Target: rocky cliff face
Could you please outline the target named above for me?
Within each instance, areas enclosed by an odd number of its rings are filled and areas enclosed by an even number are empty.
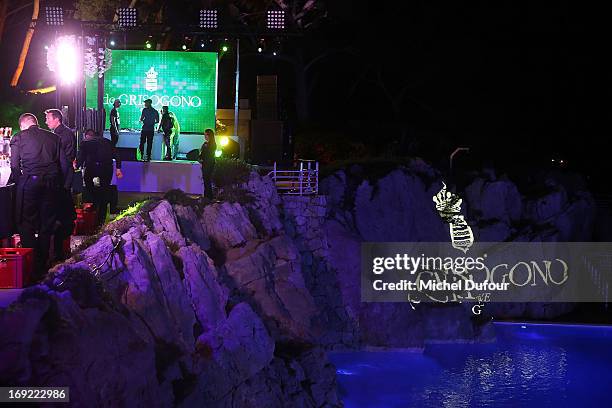
[[[564,179],[558,175],[552,174],[536,184],[535,190],[522,195],[513,182],[505,178],[498,178],[490,171],[475,178],[465,191],[465,195],[469,217],[476,230],[480,241],[563,241],[592,241],[597,210],[594,198],[580,183],[563,183]]]
[[[446,305],[424,304],[413,307],[407,303],[362,303],[360,299],[360,246],[362,242],[443,242],[449,240],[449,230],[436,211],[432,197],[440,190],[439,174],[421,162],[414,162],[410,167],[397,169],[376,180],[369,180],[362,176],[364,172],[357,166],[339,171],[322,181],[320,191],[328,197],[327,214],[323,226],[329,245],[328,267],[335,271],[343,306],[353,325],[355,342],[359,347],[391,349],[422,348],[429,342],[486,341],[493,339],[491,328],[471,318],[471,314],[465,305]]]
[[[408,304],[362,303],[360,299],[360,243],[366,241],[448,241],[448,228],[437,214],[431,198],[439,189],[439,174],[421,162],[413,162],[409,167],[396,169],[378,180],[368,181],[356,169],[341,171],[321,182],[321,197],[279,197],[271,181],[254,173],[243,187],[255,198],[248,204],[221,202],[203,206],[178,200],[149,202],[138,214],[109,224],[96,240],[65,263],[57,266],[43,284],[25,291],[18,302],[0,312],[0,384],[69,386],[74,406],[229,407],[341,407],[336,390],[335,368],[327,361],[326,350],[352,348],[421,348],[428,342],[489,340],[492,336],[489,325],[474,321],[464,305],[419,305],[414,309]],[[463,194],[469,220],[479,240],[540,239],[547,237],[585,237],[589,232],[588,217],[591,203],[587,194],[564,193],[558,185],[542,195],[525,199],[511,182],[484,178],[476,180]],[[525,313],[524,309],[503,309],[508,313]],[[547,309],[546,317],[559,311]]]
[[[336,272],[347,313],[351,316],[360,316],[357,320],[362,344],[388,346],[418,346],[424,342],[481,338],[488,336],[488,330],[469,321],[469,312],[456,305],[439,306],[437,311],[430,310],[431,305],[420,305],[415,312],[407,304],[360,304],[358,288],[351,287],[359,278],[360,267],[358,253],[361,242],[423,241],[442,242],[449,240],[448,226],[443,223],[432,204],[432,197],[440,190],[442,178],[441,174],[420,160],[414,160],[405,167],[394,170],[375,180],[369,180],[363,175],[369,173],[360,166],[353,166],[335,173],[321,182],[320,192],[328,197],[327,216],[323,225],[330,247],[329,263]],[[494,171],[489,169],[475,176],[465,190],[456,192],[463,198],[462,208],[477,242],[517,241],[592,241],[597,210],[593,197],[577,179],[553,173],[533,182],[539,188],[522,194],[516,185],[505,177],[497,177]],[[488,305],[487,310],[499,317],[553,318],[571,310],[571,305],[558,304],[526,304]],[[393,331],[389,328],[394,326],[400,329]]]
[[[335,370],[320,345],[321,327],[316,320],[318,308],[304,281],[300,253],[294,241],[282,231],[279,197],[270,181],[253,174],[247,185],[257,199],[251,204],[216,203],[200,208],[161,201],[149,204],[137,215],[110,224],[94,243],[64,264],[58,265],[44,284],[25,291],[18,301],[0,313],[0,384],[70,386],[71,400],[78,406],[117,406],[304,407],[341,406],[336,393]]]

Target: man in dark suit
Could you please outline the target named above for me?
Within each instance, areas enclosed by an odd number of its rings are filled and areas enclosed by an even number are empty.
[[[113,107],[110,113],[110,131],[111,141],[114,147],[116,147],[119,138],[120,126],[120,117],[118,109],[121,105],[120,99],[115,99],[113,103]]]
[[[143,108],[140,120],[143,124],[141,134],[139,148],[140,156],[142,161],[150,161],[154,134],[155,125],[159,122],[159,112],[152,107],[152,100],[150,99],[144,100],[145,108]],[[147,145],[146,156],[144,154],[144,149],[145,141]]]
[[[159,126],[158,131],[163,131],[163,139],[165,147],[165,155],[163,159],[167,161],[172,160],[172,155],[171,142],[173,130],[175,125],[173,116],[169,111],[167,106],[162,106],[162,115]]]
[[[97,225],[102,225],[105,221],[108,204],[110,203],[110,188],[113,172],[113,157],[116,162],[116,173],[117,178],[122,178],[121,165],[120,157],[116,153],[111,141],[102,137],[90,128],[85,133],[84,141],[80,147],[75,167],[85,167],[84,180],[87,191],[93,199],[98,218]]]
[[[16,208],[18,229],[23,247],[33,248],[35,253],[35,271],[40,278],[47,271],[50,240],[55,225],[57,214],[57,200],[59,193],[66,181],[64,175],[68,174],[69,163],[62,149],[59,136],[39,128],[36,116],[30,113],[23,113],[19,119],[20,132],[11,138],[11,182],[15,182],[17,186],[17,193]]]
[[[63,243],[72,234],[76,213],[71,191],[74,172],[72,164],[76,157],[76,138],[72,130],[63,124],[63,116],[60,110],[56,109],[50,109],[45,111],[46,117],[46,123],[50,130],[59,136],[62,149],[67,159],[71,164],[64,177],[65,182],[58,198],[58,207],[57,220],[59,223],[54,235],[54,250],[56,260],[63,260],[69,255],[65,253]]]

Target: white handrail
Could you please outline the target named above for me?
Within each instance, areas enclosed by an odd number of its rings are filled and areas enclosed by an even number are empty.
[[[272,171],[267,175],[273,179],[279,194],[296,195],[318,195],[318,183],[319,163],[312,160],[300,160],[299,170],[278,170],[276,161]]]

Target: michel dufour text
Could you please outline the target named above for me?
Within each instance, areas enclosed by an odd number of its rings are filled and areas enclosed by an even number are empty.
[[[423,255],[416,257],[405,254],[397,254],[392,257],[376,257],[372,259],[372,272],[376,275],[381,275],[385,272],[394,272],[396,277],[400,274],[408,279],[395,279],[391,282],[386,282],[381,279],[377,279],[372,282],[374,291],[447,291],[480,290],[507,290],[509,285],[520,287],[528,285],[536,286],[538,278],[546,285],[561,285],[568,280],[568,266],[566,262],[560,259],[538,261],[520,261],[513,264],[501,263],[491,267],[485,264],[486,253],[481,257],[427,257]]]

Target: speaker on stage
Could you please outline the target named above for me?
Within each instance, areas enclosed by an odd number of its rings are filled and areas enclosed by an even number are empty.
[[[123,161],[137,161],[137,148],[131,148],[115,147],[116,151],[122,162]]]
[[[278,119],[278,94],[277,75],[258,75],[257,78],[256,107],[257,119],[262,120],[269,120],[273,121]]]
[[[194,149],[192,150],[186,154],[186,160],[193,161],[198,161],[199,157],[200,151],[199,149]]]
[[[252,163],[259,164],[270,164],[275,161],[283,161],[283,121],[261,120],[252,120],[251,125],[250,150]]]

